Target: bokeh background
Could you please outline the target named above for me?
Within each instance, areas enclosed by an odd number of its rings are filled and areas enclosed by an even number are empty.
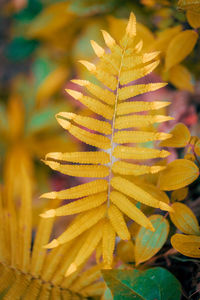
[[[85,149],[78,141],[70,137],[56,122],[55,114],[61,111],[82,112],[82,106],[75,103],[73,99],[65,93],[65,88],[77,88],[70,80],[76,78],[88,79],[88,74],[85,70],[77,61],[81,59],[91,60],[95,59],[90,42],[91,38],[100,43],[104,43],[99,29],[106,29],[115,37],[119,38],[124,29],[130,12],[134,11],[139,23],[137,28],[139,37],[143,39],[145,51],[151,51],[156,50],[161,51],[161,64],[154,74],[149,77],[145,78],[146,82],[160,79],[169,82],[168,86],[153,94],[154,99],[172,101],[168,113],[176,119],[163,128],[167,132],[178,122],[183,122],[190,130],[193,136],[200,136],[200,125],[199,121],[200,105],[200,41],[198,37],[192,50],[180,61],[167,68],[166,63],[167,51],[170,41],[183,31],[188,30],[194,30],[199,36],[200,14],[196,13],[197,19],[192,19],[184,9],[177,8],[177,0],[154,0],[67,0],[63,1],[55,0],[0,0],[0,6],[0,141],[0,181],[5,183],[16,197],[23,189],[23,179],[18,171],[19,165],[23,163],[31,182],[34,210],[34,222],[37,223],[38,215],[46,205],[45,200],[38,198],[41,193],[52,190],[57,190],[78,184],[78,179],[65,176],[51,170],[40,161],[48,152],[69,151]],[[198,180],[190,188],[190,192],[187,201],[197,217],[200,217],[200,186]],[[193,277],[190,281],[187,274],[199,274],[198,267],[190,262],[186,266],[192,272],[183,274],[182,282],[187,279],[185,286],[186,291],[192,290],[197,283]],[[64,218],[55,225],[54,235],[58,235],[70,220]],[[170,159],[178,157],[184,157],[185,153],[183,149],[174,151]],[[178,272],[181,273],[181,261]]]

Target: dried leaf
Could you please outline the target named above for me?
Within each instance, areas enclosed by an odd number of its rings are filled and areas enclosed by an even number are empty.
[[[171,241],[172,246],[179,252],[184,255],[187,256],[195,258],[200,258],[200,236],[192,235],[176,234],[172,236]]]
[[[199,226],[196,216],[193,213],[191,209],[187,206],[185,204],[176,202],[176,203],[173,204],[172,207],[174,210],[174,212],[170,212],[170,218],[171,220],[177,228],[183,232],[183,233],[188,234],[200,235]]]
[[[197,166],[192,162],[188,160],[184,159],[178,159],[168,164],[167,168],[163,171],[160,174],[158,182],[158,186],[163,190],[167,190],[166,191],[179,189],[188,185],[194,181],[196,180],[199,175],[199,170]]]
[[[155,229],[155,233],[147,229],[143,228],[140,229],[137,234],[135,242],[135,257],[136,265],[137,265],[151,258],[152,257],[161,249],[165,242],[167,238],[169,230],[169,225],[167,220],[160,215],[152,215],[149,219],[153,225]]]
[[[198,38],[198,34],[195,31],[191,30],[186,30],[182,32],[181,32],[174,37],[169,44],[166,54],[165,65],[166,70],[168,70],[175,65],[180,63],[183,59],[191,53],[195,45]]]

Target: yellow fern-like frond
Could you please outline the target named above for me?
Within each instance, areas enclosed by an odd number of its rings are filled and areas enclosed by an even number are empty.
[[[153,231],[153,226],[147,217],[133,203],[137,201],[149,206],[169,211],[171,210],[167,196],[154,186],[139,183],[136,179],[138,175],[159,173],[166,167],[162,165],[150,165],[149,162],[141,164],[137,163],[137,159],[145,161],[156,158],[162,159],[170,155],[168,151],[145,147],[145,142],[162,141],[170,138],[171,134],[148,129],[154,124],[165,122],[173,118],[158,113],[159,109],[169,106],[169,102],[155,101],[151,102],[145,101],[136,101],[131,98],[144,93],[154,91],[163,87],[167,84],[165,83],[134,84],[133,81],[147,75],[155,69],[159,63],[159,52],[142,53],[142,42],[136,43],[136,17],[131,13],[124,37],[119,41],[115,41],[108,32],[102,31],[106,46],[105,50],[94,41],[90,41],[97,58],[96,64],[83,60],[79,62],[101,83],[98,85],[86,80],[75,79],[71,81],[82,87],[83,92],[67,89],[67,93],[75,99],[83,104],[98,116],[95,117],[82,116],[68,112],[60,112],[56,117],[59,124],[66,130],[81,141],[89,145],[100,148],[96,151],[65,153],[50,153],[46,155],[45,163],[53,169],[67,175],[85,177],[94,177],[93,181],[76,186],[63,191],[46,193],[42,197],[50,199],[77,200],[58,208],[49,210],[41,215],[45,219],[72,214],[78,214],[69,226],[65,232],[44,247],[53,248],[72,241],[77,238],[85,236],[71,264],[66,264],[66,276],[72,276],[95,249],[98,248],[98,259],[101,254],[104,261],[104,267],[111,268],[116,235],[123,239],[130,239],[130,234],[124,218],[124,214],[139,224]],[[117,176],[115,174],[136,176],[129,179]]]
[[[100,276],[100,266],[89,269],[86,274],[82,272],[84,280],[81,281],[79,275],[84,262],[94,249],[102,236],[100,229],[104,221],[100,221],[85,234],[81,235],[78,240],[75,239],[49,252],[43,247],[48,241],[52,233],[52,229],[54,218],[41,218],[37,230],[36,236],[33,243],[33,248],[31,251],[31,234],[32,230],[31,217],[32,210],[31,191],[31,182],[26,170],[22,168],[22,174],[24,186],[20,206],[15,203],[15,199],[10,193],[6,184],[3,198],[0,190],[0,219],[1,223],[0,232],[0,299],[9,300],[34,300],[38,299],[43,300],[53,300],[86,299],[87,296],[98,295],[103,294],[103,287],[99,287],[97,292],[94,289]],[[65,276],[66,270],[72,265],[76,258],[78,266],[72,276],[67,276],[67,282]],[[106,201],[106,193],[99,193],[97,198],[93,198],[95,207]],[[48,211],[52,212],[56,211],[57,202],[50,206]],[[88,199],[92,200],[92,196],[84,198],[82,205],[89,203]],[[73,212],[77,209],[73,204],[69,209]],[[12,247],[17,240],[16,248]],[[94,243],[89,243],[91,239]],[[92,285],[95,280],[95,286]],[[7,227],[7,231],[3,230]],[[73,284],[74,288],[70,288]],[[15,228],[12,227],[15,223]]]

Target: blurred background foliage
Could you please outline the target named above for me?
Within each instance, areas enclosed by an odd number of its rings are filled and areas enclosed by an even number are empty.
[[[76,185],[76,179],[66,178],[59,174],[51,173],[48,167],[44,166],[40,161],[46,153],[54,151],[70,151],[77,150],[83,147],[76,140],[72,139],[58,126],[54,116],[61,111],[73,111],[77,110],[70,97],[66,96],[64,90],[72,85],[69,79],[78,78],[88,79],[88,74],[82,66],[76,62],[81,59],[94,60],[94,55],[89,41],[93,39],[101,44],[102,40],[100,29],[104,29],[109,31],[113,37],[119,38],[124,30],[130,12],[134,11],[138,21],[137,28],[139,39],[143,39],[145,51],[161,51],[161,64],[156,70],[157,75],[170,84],[157,94],[158,99],[169,100],[172,104],[169,109],[169,114],[175,118],[174,123],[170,122],[164,129],[168,132],[176,122],[182,122],[188,126],[192,136],[200,136],[200,130],[199,116],[200,112],[200,62],[199,58],[200,48],[199,30],[200,26],[200,10],[183,6],[177,6],[177,0],[108,0],[1,0],[0,21],[0,57],[1,61],[0,76],[0,181],[5,183],[8,189],[12,189],[13,196],[17,198],[21,192],[23,183],[23,178],[17,170],[19,165],[24,165],[31,180],[32,193],[34,197],[34,222],[45,203],[36,197],[44,191],[65,188],[71,185]],[[183,261],[176,259],[170,270],[183,282],[187,279],[185,286],[186,294],[191,294],[196,290],[197,280],[191,273],[200,274],[196,263],[185,259],[185,267],[181,266]],[[184,198],[186,204],[190,206],[199,220],[200,214],[199,180],[190,185],[188,194]],[[133,246],[131,242],[119,242],[118,247],[118,256],[124,264],[131,264],[132,260],[130,250]],[[174,53],[173,43],[181,48],[183,55],[177,56],[174,62],[169,53]],[[183,149],[173,150],[173,158],[182,157],[186,154]],[[168,266],[168,260],[165,256],[159,260],[160,265]],[[55,230],[61,231],[64,225],[59,223]],[[184,44],[185,39],[190,41],[188,49]],[[162,251],[167,251],[170,243]],[[173,227],[170,236],[176,231]],[[82,106],[78,106],[78,110],[82,111]],[[178,274],[183,269],[185,273]]]

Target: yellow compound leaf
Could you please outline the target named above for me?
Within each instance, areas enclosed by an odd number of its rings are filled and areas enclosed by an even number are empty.
[[[112,167],[112,171],[119,174],[128,175],[132,175],[137,176],[145,174],[154,174],[159,172],[166,168],[165,166],[154,166],[142,165],[134,164],[122,161],[117,161],[116,163],[115,161]]]
[[[109,163],[110,159],[110,157],[108,153],[101,151],[87,151],[85,152],[68,152],[64,153],[58,152],[53,152],[49,153],[45,156],[45,160],[53,159],[56,160],[70,162],[76,163],[91,164],[105,164]]]
[[[123,85],[129,83],[150,73],[159,65],[160,61],[158,60],[156,61],[151,63],[140,68],[134,68],[133,70],[123,71],[121,73],[120,79],[120,83]]]
[[[51,218],[57,216],[63,216],[80,213],[82,212],[96,207],[99,206],[105,202],[107,198],[107,193],[101,193],[93,195],[92,195],[70,203],[66,205],[60,207],[56,209],[52,209],[48,210],[44,213],[40,215],[41,217],[46,218]]]
[[[158,184],[159,188],[163,190],[167,191],[179,189],[188,185],[194,181],[196,180],[199,175],[199,170],[197,166],[192,162],[188,160],[184,159],[178,159],[174,161],[170,163],[169,163],[166,169],[160,173]]]
[[[82,197],[87,196],[101,192],[106,191],[108,185],[106,180],[96,180],[94,181],[76,186],[68,189],[56,192],[44,193],[46,194],[41,195],[41,198],[54,199],[74,199]]]
[[[170,212],[170,218],[176,227],[184,233],[187,234],[200,235],[199,227],[198,222],[196,217],[193,213],[191,209],[187,206],[185,204],[176,202],[176,203],[173,204],[172,207],[174,210],[174,212]]]
[[[126,179],[121,177],[113,177],[111,180],[111,184],[113,188],[114,188],[120,192],[125,194],[130,197],[140,202],[152,207],[158,208],[169,211],[172,210],[170,206],[163,202],[158,200],[154,195],[150,195],[152,193],[145,190],[141,187]]]
[[[168,121],[173,119],[172,117],[161,115],[132,115],[126,116],[128,115],[120,117],[119,117],[116,119],[115,126],[116,129],[122,129],[134,127],[142,127],[150,125],[156,123],[160,123]]]
[[[103,234],[102,249],[104,265],[104,268],[111,268],[113,259],[113,255],[115,244],[115,233],[114,229],[109,221],[106,221],[104,225],[103,226]]]
[[[193,11],[191,10],[187,10],[186,14],[187,20],[191,27],[195,28],[195,29],[200,27],[200,11],[198,12]]]
[[[144,215],[142,211],[135,206],[126,196],[116,191],[112,191],[110,197],[112,202],[124,213],[130,218],[140,225],[153,231],[154,231],[154,228],[148,218]]]
[[[128,230],[127,226],[124,219],[123,215],[119,209],[113,204],[111,204],[108,209],[108,216],[110,221],[112,225],[119,237],[123,240],[129,240],[130,238],[130,234]]]
[[[190,133],[187,127],[182,123],[177,123],[170,132],[172,135],[172,137],[161,142],[160,145],[162,147],[177,147],[177,148],[181,147],[185,147],[188,143],[190,141],[190,137],[191,137]]]
[[[80,80],[76,79],[74,80],[70,80],[74,83],[79,84],[77,85],[83,86],[92,94],[96,97],[103,101],[104,102],[108,104],[113,105],[115,102],[115,95],[111,92],[108,90],[104,89],[99,86],[92,83],[86,80]]]
[[[200,236],[192,235],[176,234],[172,236],[171,241],[172,246],[179,252],[184,255],[187,256],[195,258],[200,258]]]
[[[171,195],[172,201],[181,201],[185,199],[187,197],[188,193],[188,188],[186,187],[187,188],[183,188],[173,191]]]
[[[122,144],[125,143],[145,143],[150,141],[163,140],[167,139],[171,137],[171,134],[163,133],[165,132],[157,132],[139,131],[128,131],[122,130],[124,131],[119,131],[115,132],[113,140],[116,143]]]
[[[195,45],[198,38],[198,34],[195,31],[191,30],[185,30],[174,37],[169,44],[166,54],[165,65],[166,70],[168,70],[175,65],[180,63],[187,56],[191,53]]]
[[[125,100],[138,95],[149,92],[157,90],[167,85],[166,83],[149,83],[147,84],[141,84],[130,86],[124,87],[119,89],[119,99],[120,101]]]
[[[166,102],[156,101],[152,102],[138,101],[131,101],[129,102],[119,103],[117,107],[117,115],[123,115],[138,112],[148,111],[153,110],[157,110],[165,107],[171,104],[169,103],[171,102]]]
[[[61,164],[57,162],[53,161],[44,161],[44,163],[54,170],[58,171],[63,174],[72,176],[81,177],[105,177],[109,175],[109,169],[107,166],[99,165],[79,165],[65,164]]]
[[[143,160],[155,158],[164,158],[170,155],[169,151],[154,149],[138,147],[120,146],[116,146],[114,149],[113,155],[117,158],[126,159]]]
[[[112,130],[111,131],[111,126],[108,122],[104,121],[101,121],[94,118],[82,116],[69,112],[60,112],[60,113],[56,115],[56,118],[72,120],[75,123],[81,126],[83,126],[91,130],[92,130],[105,134],[111,134]]]
[[[184,66],[179,64],[172,67],[169,71],[169,79],[172,84],[177,88],[181,90],[186,90],[190,92],[194,92],[194,87],[191,81],[192,81],[192,76],[188,69]]]
[[[159,215],[152,215],[149,219],[153,225],[155,229],[155,233],[145,228],[141,228],[138,232],[136,236],[135,245],[135,257],[136,265],[137,265],[149,259],[155,255],[162,247],[167,239],[168,234],[169,230],[169,224],[167,220],[163,217]]]
[[[79,266],[85,262],[95,249],[102,237],[102,229],[103,223],[104,222],[100,221],[90,229],[80,249],[77,254],[75,259],[68,269],[65,276],[68,276],[75,272]]]
[[[100,220],[104,217],[106,211],[106,207],[107,206],[103,205],[102,206],[95,208],[92,209],[87,212],[84,212],[77,217],[70,225],[65,232],[60,235],[57,239],[52,240],[52,242],[51,242],[44,247],[49,249],[54,248],[71,240],[78,236],[85,231],[90,228],[94,225]]]
[[[110,140],[106,136],[98,134],[92,133],[81,128],[77,126],[73,125],[68,121],[63,119],[59,119],[59,118],[57,119],[60,125],[65,129],[69,131],[69,133],[78,139],[87,144],[104,149],[108,149],[110,146]]]

